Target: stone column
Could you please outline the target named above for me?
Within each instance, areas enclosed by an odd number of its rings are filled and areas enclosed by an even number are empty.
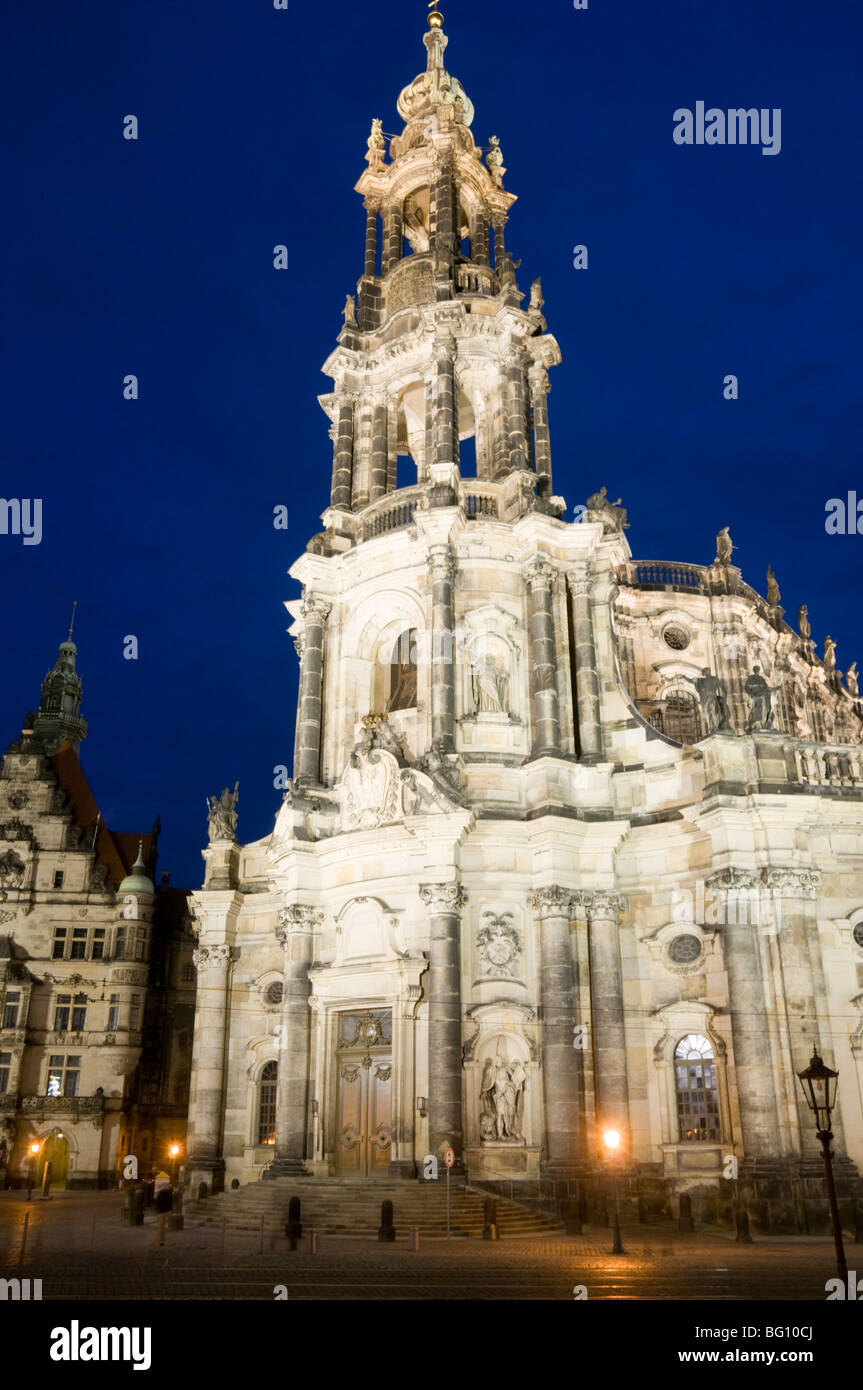
[[[385,275],[402,260],[403,231],[403,219],[401,206],[389,208],[384,214],[384,235],[382,273]]]
[[[323,914],[309,907],[294,904],[280,911],[276,935],[284,951],[284,987],[280,1025],[275,1156],[267,1174],[273,1177],[304,1172],[308,1117],[311,1014],[309,1003],[311,984],[309,978],[314,930],[323,921]]]
[[[192,1070],[193,1081],[189,1109],[186,1170],[191,1191],[196,1192],[198,1182],[206,1182],[212,1191],[220,1191],[223,1186],[225,1163],[222,1155],[228,1010],[231,971],[235,957],[235,949],[226,944],[200,945],[193,953],[193,961],[198,974],[195,1013]]]
[[[491,219],[494,232],[494,267],[499,273],[503,266],[505,257],[505,233],[506,217],[504,213],[495,213]]]
[[[323,649],[324,627],[331,606],[322,600],[311,596],[304,601],[301,609],[304,627],[301,641],[298,645],[301,657],[296,744],[294,760],[294,781],[316,786],[319,781],[322,719],[323,669]]]
[[[433,417],[433,461],[440,464],[457,464],[459,457],[457,427],[455,370],[455,345],[452,337],[448,335],[435,341],[435,375]]]
[[[489,243],[489,220],[488,215],[484,210],[480,210],[474,216],[471,238],[471,257],[474,262],[487,266],[489,265],[490,252]]]
[[[727,976],[735,1074],[745,1159],[775,1155],[778,1149],[776,1096],[757,928],[751,921],[751,901],[759,880],[750,871],[728,868],[712,876],[706,883],[708,893],[720,893],[724,906],[721,932]]]
[[[437,264],[447,266],[452,264],[456,252],[455,195],[452,158],[445,156],[435,170],[431,191],[430,242]]]
[[[630,1132],[624,1010],[619,942],[619,916],[625,906],[625,900],[614,893],[586,892],[582,898],[588,919],[593,1052],[596,1083],[596,1118],[599,1135],[609,1126],[621,1132],[624,1152],[628,1152]]]
[[[376,206],[365,203],[366,217],[365,255],[364,276],[372,278],[376,276],[377,268],[377,232],[378,210]]]
[[[548,399],[550,385],[545,367],[535,365],[529,372],[530,396],[533,409],[534,465],[537,476],[548,478],[548,486],[550,492],[552,475]]]
[[[341,393],[337,397],[337,412],[335,426],[333,473],[331,496],[331,507],[350,511],[352,494],[354,450],[354,421],[355,397]]]
[[[601,761],[603,754],[600,715],[600,700],[591,599],[591,584],[589,578],[570,574],[568,581],[572,599],[575,674],[576,680],[578,746],[581,760],[588,763]]]
[[[378,402],[373,405],[372,422],[371,476],[369,499],[372,503],[385,494],[387,490],[388,472],[388,412],[385,404]]]
[[[455,667],[454,596],[453,592],[455,567],[452,551],[448,544],[431,546],[429,558],[429,570],[432,588],[431,714],[432,722],[432,741],[439,752],[448,753],[455,751]]]
[[[508,462],[511,469],[523,469],[527,467],[527,447],[526,424],[527,401],[524,362],[520,352],[512,351],[504,358],[505,404]]]
[[[431,913],[430,960],[428,976],[429,1022],[428,1042],[429,1060],[429,1123],[430,1151],[440,1158],[445,1148],[451,1145],[461,1168],[463,1141],[462,1099],[462,1038],[460,948],[460,914],[467,895],[458,883],[445,883],[420,886],[420,897]]]
[[[570,926],[575,900],[572,893],[555,885],[530,894],[527,903],[539,920],[540,948],[540,991],[545,1148],[544,1167],[560,1175],[583,1156],[583,1126],[581,1094],[580,1055],[576,1050],[574,1030],[576,1023],[575,1005],[578,983],[570,936]]]
[[[534,756],[560,756],[560,730],[554,631],[552,611],[552,569],[543,559],[536,558],[525,573],[529,589],[529,626],[532,660],[532,684],[535,714]]]

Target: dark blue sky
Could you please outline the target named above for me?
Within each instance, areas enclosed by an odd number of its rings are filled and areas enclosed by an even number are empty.
[[[353,185],[362,172],[371,117],[395,131],[397,91],[425,66],[423,0],[317,4],[293,0],[285,13],[266,0],[148,0],[148,4],[13,2],[4,22],[3,386],[1,496],[43,498],[44,540],[36,547],[0,534],[3,623],[0,746],[15,738],[79,600],[78,645],[90,731],[81,760],[112,828],[146,828],[162,813],[162,865],[179,885],[200,883],[206,795],[240,778],[240,837],[267,834],[279,801],[272,767],[291,761],[298,664],[282,603],[298,591],[285,572],[316,530],[329,495],[331,447],[316,396],[330,387],[319,368],[334,344],[345,298],[362,270],[364,215]],[[446,10],[447,63],[476,104],[475,138],[499,135],[516,204],[508,233],[523,288],[542,274],[548,321],[564,352],[550,399],[556,489],[574,506],[603,483],[629,507],[634,556],[711,563],[716,529],[730,523],[744,577],[762,591],[768,561],[776,569],[789,617],[807,600],[815,636],[836,638],[840,668],[863,658],[860,600],[863,536],[827,537],[824,502],[863,484],[860,456],[860,2],[736,0],[722,6],[596,0],[580,13],[568,1],[451,0]],[[672,112],[701,100],[718,107],[782,108],[782,153],[766,158],[757,148],[679,147],[672,141]],[[722,400],[726,373],[740,377],[740,401]],[[574,244],[588,244],[590,270],[572,269]],[[140,377],[140,400],[122,400],[125,374]],[[289,271],[272,269],[274,244],[289,246]],[[123,116],[139,116],[140,140],[122,139]],[[288,533],[272,529],[275,505],[290,507]],[[140,660],[123,660],[124,635],[139,637]]]

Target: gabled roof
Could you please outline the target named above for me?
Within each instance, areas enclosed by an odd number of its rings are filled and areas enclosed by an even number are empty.
[[[77,755],[69,742],[64,741],[52,759],[58,782],[68,798],[76,824],[82,829],[92,831],[98,819],[95,849],[97,861],[108,867],[108,883],[115,888],[130,873],[138,853],[138,843],[142,842],[144,859],[151,877],[154,876],[157,857],[157,838],[152,832],[111,832],[100,817],[99,809]]]

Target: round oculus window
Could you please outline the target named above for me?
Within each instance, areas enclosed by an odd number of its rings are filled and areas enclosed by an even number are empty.
[[[675,964],[688,964],[698,959],[702,953],[702,946],[699,938],[691,934],[682,934],[674,938],[669,948],[669,957]]]
[[[281,1004],[283,997],[284,989],[283,982],[276,981],[269,984],[266,988],[264,997],[267,1004],[275,1006]]]
[[[686,650],[690,643],[690,638],[689,634],[683,627],[676,625],[671,625],[663,631],[663,639],[668,647],[676,651]]]
[[[863,948],[863,921],[855,925],[853,929],[853,938],[856,944],[861,948]]]

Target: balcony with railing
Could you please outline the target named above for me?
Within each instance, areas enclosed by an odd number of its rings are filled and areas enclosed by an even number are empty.
[[[103,1094],[88,1096],[65,1096],[21,1095],[19,1099],[19,1107],[21,1111],[34,1116],[51,1115],[56,1114],[73,1116],[98,1114],[104,1110],[105,1098]]]

